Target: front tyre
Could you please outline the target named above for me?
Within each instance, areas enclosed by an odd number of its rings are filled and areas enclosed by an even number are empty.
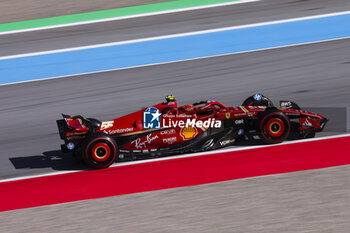
[[[258,117],[258,129],[257,129],[260,137],[265,143],[272,144],[279,143],[285,140],[288,136],[290,132],[290,123],[288,117],[282,112],[277,109],[273,108],[260,113]]]
[[[95,134],[86,140],[86,142],[84,143],[82,156],[83,160],[88,166],[99,169],[106,168],[113,164],[116,159],[117,154],[117,150],[116,143],[112,138],[104,134]]]

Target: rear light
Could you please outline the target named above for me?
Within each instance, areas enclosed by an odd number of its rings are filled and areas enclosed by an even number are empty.
[[[72,150],[76,147],[75,146],[73,142],[69,142],[70,143],[67,143],[66,147],[68,148],[66,149]]]

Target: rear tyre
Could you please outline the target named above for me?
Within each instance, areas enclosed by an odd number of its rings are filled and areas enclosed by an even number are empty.
[[[83,160],[88,166],[99,169],[106,168],[115,162],[117,154],[117,149],[116,142],[110,137],[104,134],[95,134],[86,140],[83,146],[83,151],[82,156]]]
[[[258,121],[257,130],[261,139],[266,143],[271,144],[279,143],[285,140],[288,136],[290,132],[290,123],[288,117],[282,112],[277,109],[273,108],[269,109],[265,111],[260,113],[258,117]]]

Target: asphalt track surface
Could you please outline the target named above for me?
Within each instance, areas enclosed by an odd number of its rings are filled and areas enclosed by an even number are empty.
[[[5,178],[49,172],[85,168],[75,164],[71,157],[62,155],[58,150],[60,142],[55,123],[60,113],[80,114],[105,120],[122,115],[161,101],[162,97],[170,93],[177,95],[180,105],[203,99],[217,99],[228,105],[239,105],[246,96],[259,91],[275,100],[292,99],[302,106],[323,107],[349,107],[350,89],[350,39],[337,41],[206,59],[60,79],[5,86],[0,86],[0,178]],[[136,232],[259,232],[348,232],[349,206],[349,166],[224,182],[220,183],[122,196],[7,212],[0,214],[0,232],[28,232],[41,231],[74,232],[78,231],[89,232],[103,231]],[[0,37],[0,56],[62,47],[72,47],[85,44],[136,38],[224,26],[228,26],[332,12],[350,10],[350,3],[346,1],[265,1],[232,7],[217,8],[184,14],[175,14],[114,23],[119,33],[109,33],[113,23],[105,24],[107,28],[95,27],[101,31],[93,32],[95,26],[77,29],[69,28]]]
[[[291,99],[303,106],[312,107],[348,107],[350,82],[349,75],[350,66],[349,49],[349,39],[330,42],[213,58],[104,73],[0,87],[0,145],[1,149],[0,160],[0,178],[6,178],[54,171],[84,169],[69,156],[64,156],[58,151],[60,142],[54,121],[60,117],[60,113],[77,114],[107,120],[126,114],[161,101],[164,96],[171,93],[177,96],[180,105],[204,99],[216,99],[228,105],[240,105],[244,98],[256,92],[261,92],[275,100],[277,105],[279,99]],[[260,2],[251,3],[186,12],[103,23],[0,36],[0,54],[5,55],[92,44],[159,35],[237,25],[349,10],[350,3],[346,1],[278,1],[265,0]],[[327,114],[331,121],[326,129],[332,133],[339,133],[339,122]]]
[[[210,8],[201,10],[146,17],[117,21],[106,22],[94,24],[77,26],[16,34],[2,35],[0,42],[0,56],[4,56],[72,47],[136,39],[156,36],[210,29],[263,22],[276,20],[294,18],[350,10],[350,2],[345,0],[309,0],[305,1],[291,0],[265,0],[257,2],[240,4],[230,6]]]
[[[106,120],[132,112],[146,106],[162,101],[163,96],[172,93],[178,97],[179,104],[185,104],[204,99],[217,99],[228,105],[240,105],[244,98],[255,92],[261,92],[275,100],[286,99],[292,99],[302,106],[323,107],[349,107],[350,90],[349,67],[350,39],[330,42],[235,55],[168,64],[67,78],[4,86],[0,87],[1,136],[0,141],[2,151],[0,159],[1,168],[0,173],[1,178],[23,175],[35,174],[55,170],[69,170],[79,168],[69,154],[65,155],[58,152],[61,141],[58,136],[55,121],[60,117],[60,113],[75,114]]]

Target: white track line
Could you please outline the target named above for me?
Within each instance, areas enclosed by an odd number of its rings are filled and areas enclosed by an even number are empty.
[[[297,18],[274,21],[230,27],[200,31],[185,33],[176,34],[132,40],[117,42],[100,44],[96,45],[76,47],[72,48],[54,50],[39,52],[23,54],[7,56],[0,57],[0,60],[11,59],[32,56],[49,54],[63,52],[102,47],[134,43],[153,40],[162,39],[172,38],[177,37],[195,35],[216,32],[228,30],[239,29],[252,27],[269,25],[279,23],[284,23],[312,19],[342,15],[350,14],[350,11],[345,11],[343,12],[339,12],[319,15]],[[340,38],[325,40],[302,43],[283,46],[272,47],[268,48],[247,51],[230,53],[187,59],[173,61],[167,62],[155,63],[143,65],[120,68],[98,71],[75,74],[66,75],[46,78],[31,80],[22,81],[2,84],[0,86],[5,86],[26,83],[48,80],[70,77],[108,72],[122,70],[145,67],[157,65],[170,64],[172,63],[189,61],[226,56],[237,54],[256,52],[274,49],[284,48],[304,45],[320,43],[340,40],[349,39],[350,37],[343,37],[345,38]]]
[[[177,155],[166,157],[154,159],[150,159],[137,161],[127,162],[115,163],[110,167],[119,167],[132,165],[150,163],[160,161],[164,161],[177,159],[182,158],[187,158],[201,156],[205,155],[222,153],[229,152],[248,150],[270,147],[274,147],[282,145],[290,145],[294,144],[310,142],[331,139],[341,138],[350,136],[350,134],[343,134],[337,135],[308,139],[304,139],[295,141],[287,141],[279,144],[267,145],[250,146],[238,147],[233,147],[222,149],[205,152],[187,154],[183,155]],[[81,170],[78,171],[74,170],[70,170],[72,171],[53,172],[36,175],[27,176],[4,179],[0,180],[0,183],[12,181],[16,181],[28,179],[33,178],[37,178],[42,177],[51,176],[81,172]],[[87,170],[82,170],[85,171]]]
[[[278,24],[292,22],[330,17],[350,14],[350,11],[343,11],[345,12],[340,12],[324,14],[312,16],[303,17],[295,18],[280,20],[251,24],[235,26],[205,30],[191,32],[185,33],[180,33],[161,36],[151,37],[132,40],[123,41],[107,43],[84,46],[75,47],[63,49],[50,50],[46,51],[29,53],[13,55],[6,56],[0,57],[0,60],[28,57],[31,56],[43,55],[57,53],[68,52],[80,50],[97,48],[104,47],[120,45],[135,43],[157,40],[173,38],[189,36],[226,31],[239,29],[248,28]]]
[[[204,9],[209,8],[220,7],[239,4],[261,1],[262,0],[241,0],[239,1],[230,2],[215,4],[208,5],[193,7],[183,8],[171,10],[162,11],[149,13],[140,14],[125,16],[108,18],[96,20],[92,20],[73,23],[55,25],[35,28],[26,29],[10,31],[2,32],[0,32],[0,35],[12,34],[19,33],[35,31],[52,29],[59,28],[75,26],[90,24],[105,22],[121,20],[143,17],[174,13],[190,11]]]
[[[341,40],[350,39],[350,37],[343,37],[345,38],[340,38],[325,40],[309,42],[289,45],[273,47],[266,48],[246,51],[240,52],[236,52],[224,54],[215,55],[202,57],[193,58],[180,60],[166,62],[154,63],[144,65],[140,65],[113,69],[98,71],[89,72],[76,74],[72,74],[60,76],[30,80],[15,82],[10,83],[0,84],[0,87],[5,86],[35,82],[49,80],[50,80],[73,77],[86,75],[97,74],[116,71],[132,69],[152,66],[169,64],[183,62],[199,60],[203,59],[216,58],[226,56],[242,54],[247,53],[251,53],[269,50],[285,48],[306,45],[336,41]]]

